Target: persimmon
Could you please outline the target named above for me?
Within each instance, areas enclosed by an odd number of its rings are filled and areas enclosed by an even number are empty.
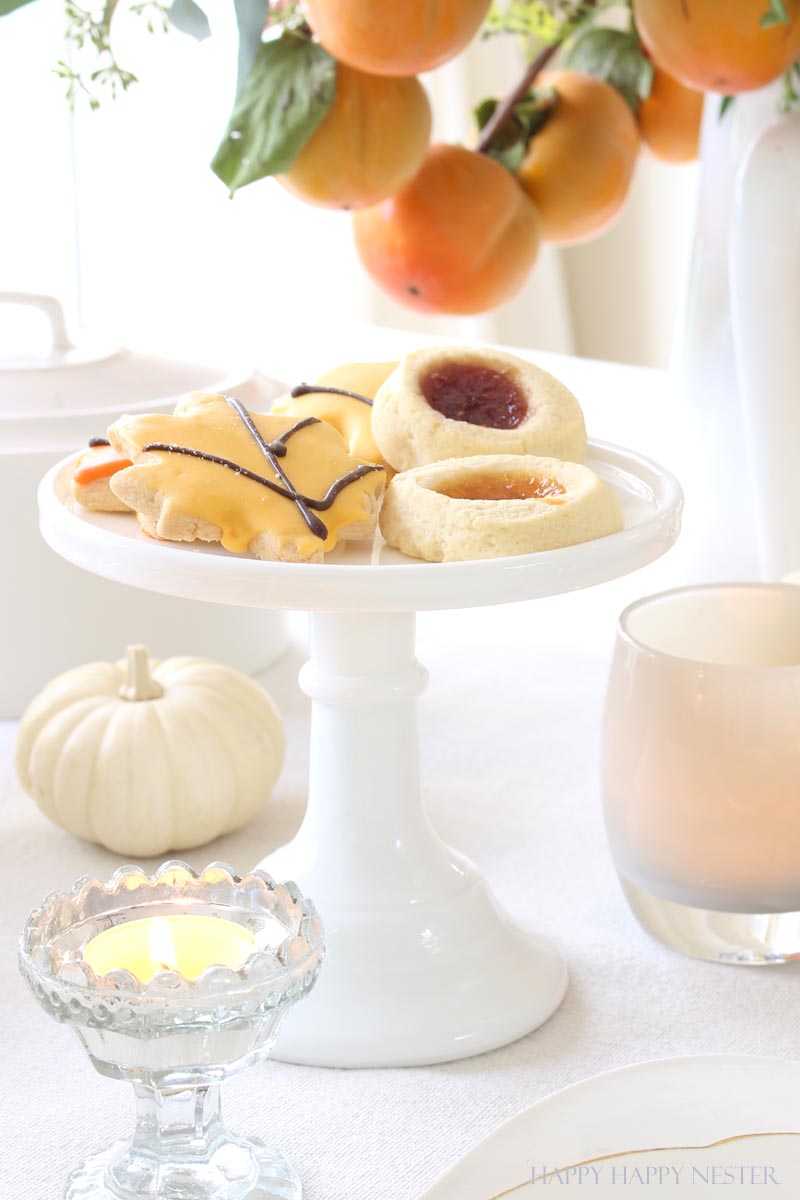
[[[654,156],[666,162],[679,163],[693,161],[698,156],[704,97],[703,93],[687,87],[663,70],[655,68],[650,96],[640,104],[637,116],[637,121],[642,139]]]
[[[414,75],[440,65],[463,49],[478,30],[489,7],[489,0],[304,0],[303,8],[310,26],[324,47],[338,60],[368,73],[399,76]]]
[[[433,144],[415,180],[393,198],[353,214],[357,252],[370,275],[396,299],[419,311],[464,314],[482,312],[507,300],[522,286],[535,260],[540,242],[540,220],[535,207],[506,168],[488,157],[457,145]]]
[[[277,178],[287,189],[304,200],[321,206],[349,209],[374,204],[404,187],[415,175],[422,163],[430,140],[431,112],[426,91],[415,77],[399,79],[369,75],[339,63],[336,80],[336,93],[332,106],[301,151],[288,172]]]
[[[700,90],[734,94],[760,88],[781,75],[800,55],[800,0],[784,0],[788,21],[765,28],[758,23],[770,7],[765,0],[634,0],[634,13],[641,39],[656,64],[687,86]]]
[[[559,244],[569,244],[594,236],[611,224],[621,211],[630,187],[640,144],[638,129],[630,107],[612,86],[594,77],[571,71],[557,71],[542,75],[536,85],[556,89],[555,106],[541,129],[533,135],[517,175],[521,185],[541,214],[543,240]]]

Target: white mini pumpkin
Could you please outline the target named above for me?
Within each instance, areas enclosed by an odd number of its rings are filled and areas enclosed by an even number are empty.
[[[71,832],[123,855],[150,857],[203,844],[246,823],[263,806],[280,771],[286,747],[282,723],[272,700],[258,684],[239,672],[202,658],[178,657],[150,664],[145,647],[129,647],[125,663],[94,662],[58,676],[34,699],[22,717],[16,744],[16,767],[22,785],[49,818]]]

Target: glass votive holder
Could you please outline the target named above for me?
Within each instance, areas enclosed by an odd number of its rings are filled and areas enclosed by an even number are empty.
[[[642,926],[665,945],[686,954],[713,961],[748,964],[780,963],[800,957],[800,587],[780,584],[711,584],[682,588],[645,598],[628,607],[620,618],[606,704],[603,743],[603,786],[605,821],[612,855],[627,901]]]
[[[149,877],[139,867],[122,867],[107,884],[91,879],[78,880],[69,894],[53,892],[29,917],[20,942],[20,969],[43,1009],[56,1020],[71,1025],[99,1073],[133,1083],[138,1117],[133,1135],[88,1158],[67,1180],[65,1200],[299,1200],[303,1190],[296,1172],[283,1156],[259,1141],[230,1134],[222,1120],[219,1091],[222,1079],[267,1057],[285,1012],[313,986],[324,954],[323,929],[314,908],[293,883],[277,884],[260,870],[240,878],[225,864],[213,863],[198,875],[187,864],[173,861]]]

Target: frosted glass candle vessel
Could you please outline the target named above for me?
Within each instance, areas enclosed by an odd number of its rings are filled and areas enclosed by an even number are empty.
[[[293,883],[277,884],[260,870],[241,877],[223,864],[213,863],[199,875],[182,862],[171,861],[150,877],[137,867],[123,867],[108,881],[80,879],[69,894],[53,892],[28,918],[20,945],[20,970],[49,1016],[72,1027],[99,1073],[134,1084],[137,1118],[133,1135],[88,1158],[67,1180],[64,1200],[303,1200],[300,1179],[285,1157],[257,1139],[236,1136],[223,1124],[219,1084],[228,1076],[266,1058],[285,1012],[313,987],[324,953],[322,926],[314,908]],[[147,926],[153,934],[151,945],[143,951],[139,931]],[[96,948],[109,937],[113,942],[107,955]],[[209,922],[215,924],[213,939],[203,929]]]
[[[606,704],[603,763],[604,809],[611,851],[627,900],[642,926],[669,947],[700,958],[735,963],[779,963],[800,956],[800,588],[781,584],[719,584],[679,589],[640,600],[621,615]]]

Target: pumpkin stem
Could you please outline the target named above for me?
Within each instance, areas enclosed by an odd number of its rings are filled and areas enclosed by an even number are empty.
[[[142,645],[127,646],[126,653],[126,679],[119,691],[120,698],[132,701],[152,700],[163,696],[163,687],[152,677],[149,658],[146,647]]]

